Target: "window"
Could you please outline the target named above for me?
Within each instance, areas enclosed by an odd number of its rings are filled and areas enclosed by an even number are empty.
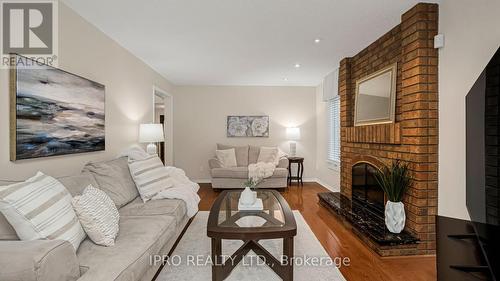
[[[340,97],[338,95],[328,101],[327,109],[328,117],[328,151],[327,160],[334,168],[338,169],[340,162]]]

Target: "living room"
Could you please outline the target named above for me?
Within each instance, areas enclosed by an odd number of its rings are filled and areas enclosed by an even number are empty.
[[[497,149],[500,43],[499,1],[440,0],[423,3],[415,0],[351,1],[142,1],[92,0],[32,1],[1,1],[2,17],[0,87],[0,156],[0,280],[445,280],[499,280],[499,245],[494,237],[499,233],[498,160]]]

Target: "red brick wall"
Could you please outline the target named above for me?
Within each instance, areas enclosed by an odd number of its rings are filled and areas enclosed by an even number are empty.
[[[374,157],[386,165],[397,159],[409,162],[414,180],[404,199],[407,217],[406,229],[415,234],[421,241],[418,247],[418,254],[435,254],[435,221],[434,216],[437,212],[438,148],[438,83],[438,63],[437,50],[433,48],[433,37],[437,34],[438,22],[438,5],[419,3],[401,16],[401,23],[353,57],[343,59],[340,64],[339,89],[341,101],[341,191],[345,196],[351,197],[351,167],[357,162],[363,160],[370,161]],[[397,62],[397,78],[395,123],[354,127],[355,81]]]

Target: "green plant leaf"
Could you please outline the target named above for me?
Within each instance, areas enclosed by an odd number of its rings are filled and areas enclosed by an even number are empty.
[[[381,187],[387,196],[388,200],[395,202],[401,202],[406,191],[412,183],[412,179],[410,175],[409,165],[406,163],[402,163],[399,161],[394,161],[390,167],[384,167],[375,174],[375,178],[380,187]]]

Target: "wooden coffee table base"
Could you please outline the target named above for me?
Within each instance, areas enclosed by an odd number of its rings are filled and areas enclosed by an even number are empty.
[[[257,198],[261,199],[263,204],[262,210],[256,211],[238,211],[238,204],[241,194],[240,190],[226,190],[221,193],[212,206],[207,224],[207,236],[211,238],[212,248],[211,256],[212,260],[212,281],[221,281],[227,278],[235,267],[240,263],[250,250],[253,250],[260,259],[285,281],[293,281],[293,269],[294,237],[297,233],[297,227],[293,212],[281,194],[274,190],[257,190]],[[283,239],[283,259],[278,260],[258,242],[267,239]],[[229,258],[224,262],[222,254],[222,239],[243,241],[243,245]],[[256,223],[252,223],[252,216],[259,219]],[[247,216],[250,221],[249,225],[245,223]],[[238,223],[241,219],[242,225]],[[263,219],[264,223],[259,223]]]
[[[216,238],[212,238],[212,260],[213,264],[212,269],[212,281],[221,281],[228,277],[231,272],[241,261],[248,252],[252,250],[279,276],[286,281],[293,281],[293,264],[292,259],[294,251],[294,242],[293,237],[283,238],[283,256],[287,258],[287,262],[283,264],[257,242],[260,240],[246,240],[242,246],[232,255],[230,260],[226,263],[222,263],[222,239]]]

